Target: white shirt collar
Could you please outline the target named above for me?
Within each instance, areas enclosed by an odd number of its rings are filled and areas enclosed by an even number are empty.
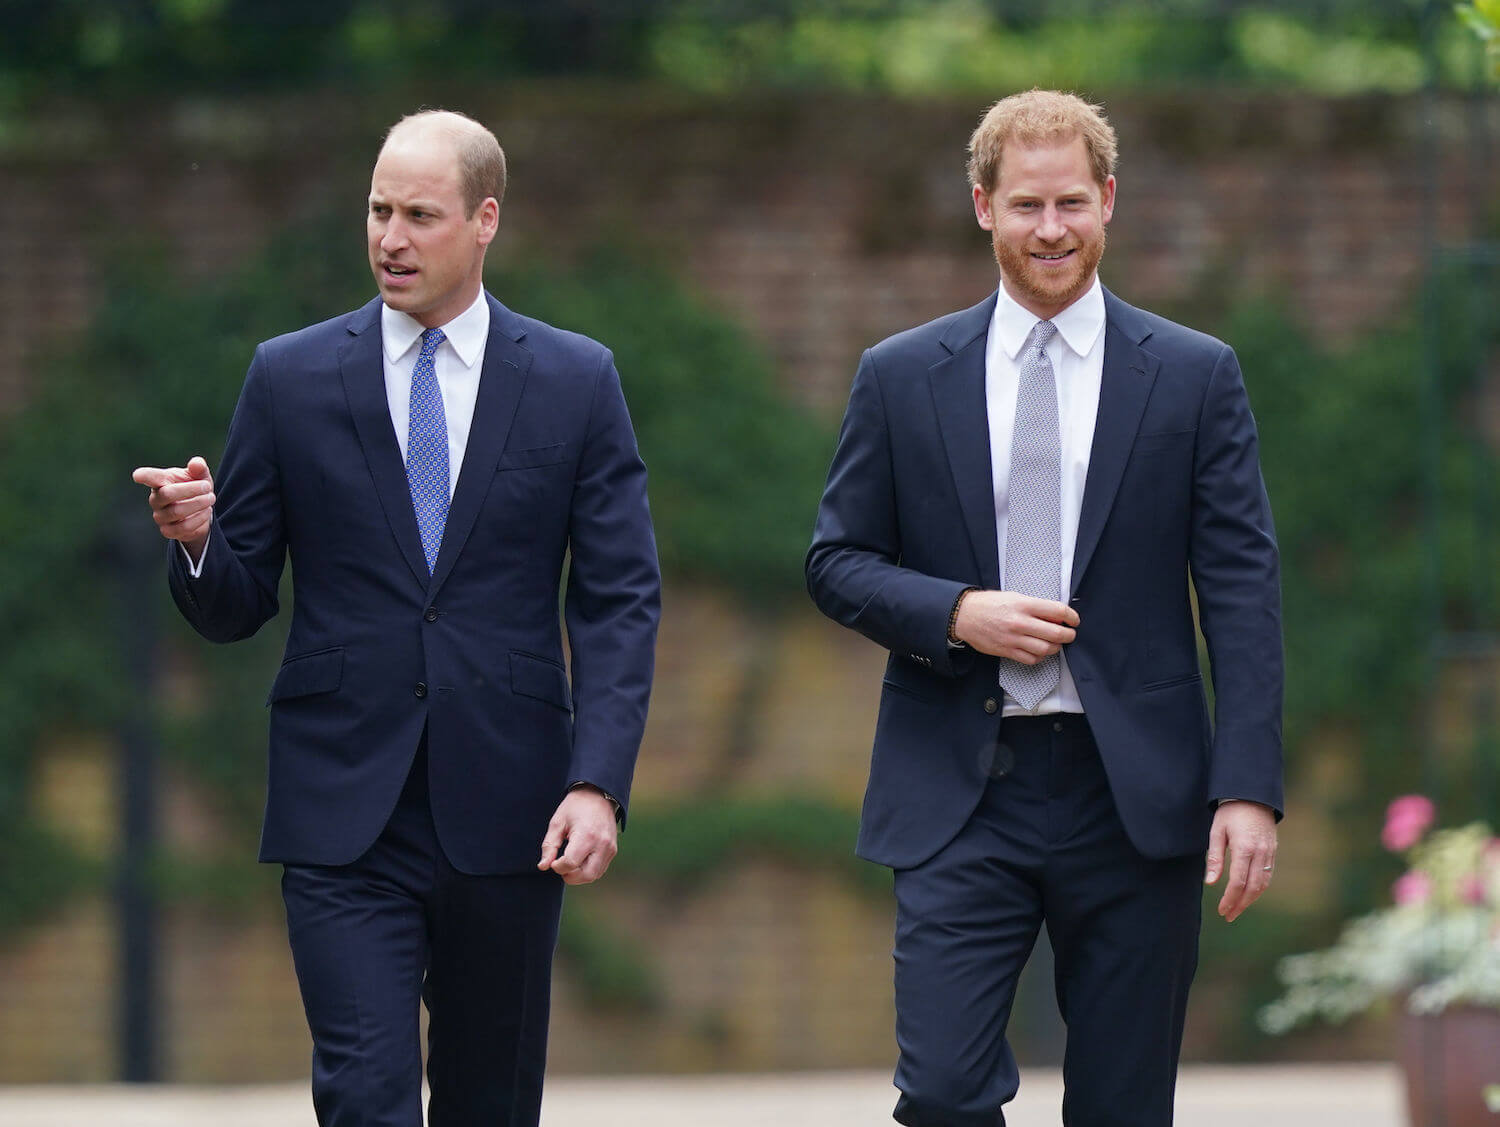
[[[1088,355],[1096,343],[1105,323],[1105,309],[1101,283],[1096,275],[1090,288],[1079,298],[1051,319],[1062,339],[1073,352],[1080,357]],[[1015,301],[1007,292],[1002,282],[992,320],[992,329],[1007,356],[1015,360],[1040,319]]]
[[[472,368],[479,358],[487,339],[489,324],[489,313],[485,292],[482,287],[474,302],[462,313],[441,327],[448,342],[466,368]],[[394,363],[407,353],[420,338],[424,328],[413,316],[382,304],[381,313],[382,343],[388,362]]]

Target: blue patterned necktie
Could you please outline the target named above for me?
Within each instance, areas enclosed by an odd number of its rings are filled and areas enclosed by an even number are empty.
[[[1038,321],[1021,357],[1007,502],[1007,531],[1004,581],[1005,589],[1038,598],[1059,601],[1061,579],[1060,504],[1061,455],[1056,380],[1044,347],[1057,331],[1052,321]],[[1032,666],[1002,658],[999,675],[1000,686],[1029,712],[1057,685],[1060,675],[1060,656],[1054,653]]]
[[[413,370],[409,407],[409,426],[406,469],[415,514],[429,571],[433,570],[438,555],[450,502],[450,473],[448,434],[442,394],[435,373],[434,357],[445,336],[441,329],[429,328],[422,333],[420,351]]]

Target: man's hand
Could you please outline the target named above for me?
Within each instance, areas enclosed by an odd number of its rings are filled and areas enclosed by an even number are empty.
[[[538,870],[553,870],[569,885],[580,885],[593,882],[602,876],[616,854],[618,828],[613,804],[600,790],[590,786],[578,786],[568,792],[552,817],[543,841]]]
[[[965,593],[960,599],[953,635],[979,652],[1032,665],[1074,640],[1080,620],[1077,612],[1064,603],[1025,596],[1010,591],[977,589]]]
[[[1261,895],[1270,884],[1276,859],[1277,835],[1274,813],[1269,807],[1247,800],[1227,800],[1219,803],[1212,824],[1205,877],[1205,884],[1216,884],[1223,869],[1226,850],[1231,859],[1224,893],[1218,906],[1218,913],[1231,923]]]
[[[209,535],[215,498],[212,478],[207,463],[200,457],[193,457],[185,468],[178,467],[168,468],[145,467],[137,468],[132,475],[134,482],[150,487],[149,502],[155,522],[164,538],[180,541],[195,563],[200,560]]]

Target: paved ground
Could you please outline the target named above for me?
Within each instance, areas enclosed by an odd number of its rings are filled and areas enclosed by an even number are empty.
[[[757,1076],[555,1078],[549,1085],[542,1127],[837,1127],[884,1127],[895,1096],[886,1073],[805,1073]],[[1405,1127],[1400,1081],[1393,1067],[1386,1065],[1184,1068],[1179,1084],[1177,1127]],[[249,1088],[0,1088],[0,1125],[8,1127],[314,1127],[310,1102],[303,1085]],[[1056,1127],[1062,1081],[1056,1072],[1029,1072],[1017,1100],[1007,1108],[1009,1127]]]

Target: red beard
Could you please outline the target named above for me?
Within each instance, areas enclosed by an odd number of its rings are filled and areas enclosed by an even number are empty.
[[[1031,258],[1032,251],[1017,249],[1003,241],[998,230],[992,233],[992,246],[997,263],[1011,293],[1018,299],[1058,311],[1066,307],[1085,293],[1091,284],[1106,245],[1106,228],[1100,225],[1097,237],[1072,247],[1045,248],[1040,253],[1055,253],[1071,249],[1075,252],[1068,261],[1067,268],[1044,269]]]

